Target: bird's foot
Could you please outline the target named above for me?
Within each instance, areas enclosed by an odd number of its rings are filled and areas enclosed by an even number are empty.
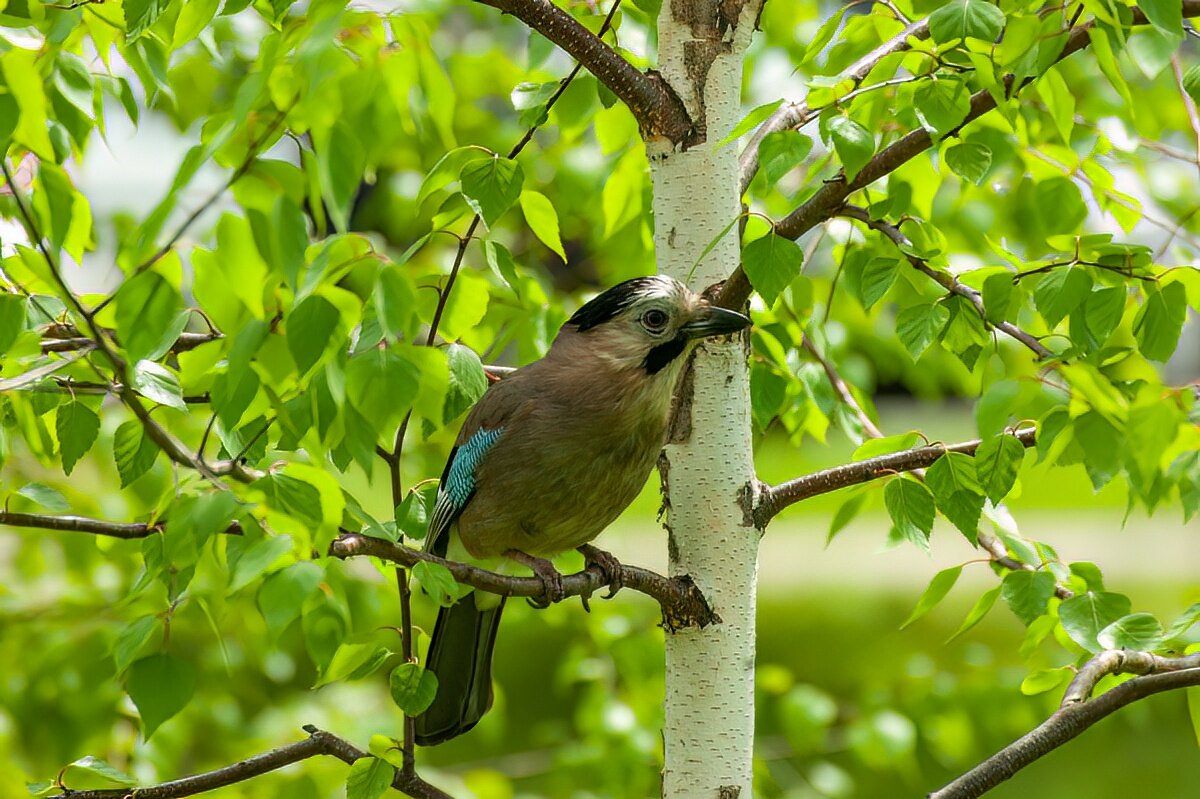
[[[603,598],[612,599],[623,586],[623,566],[615,556],[590,544],[584,544],[576,549],[585,557],[585,567],[597,565],[605,575],[609,591]]]
[[[548,559],[536,557],[515,549],[506,550],[504,555],[530,568],[542,583],[542,596],[535,598],[530,596],[527,601],[536,608],[543,609],[562,600],[565,594],[562,576]]]

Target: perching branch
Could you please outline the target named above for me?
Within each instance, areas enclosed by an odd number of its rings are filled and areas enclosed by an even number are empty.
[[[784,103],[757,129],[744,148],[739,158],[740,174],[740,193],[745,193],[757,172],[759,165],[759,147],[768,134],[802,127],[818,117],[826,106],[810,107],[806,101]],[[882,60],[893,53],[906,51],[910,48],[909,39],[923,40],[929,37],[928,18],[910,24],[896,36],[880,45],[856,61],[839,74],[839,81],[852,80],[857,87]]]
[[[805,202],[775,225],[774,233],[794,240],[837,213],[850,195],[889,174],[932,146],[933,141],[928,131],[922,128],[910,132],[875,154],[854,178],[848,180],[843,173],[825,183]],[[741,308],[749,298],[752,288],[742,268],[738,266],[725,282],[716,304],[728,308]],[[997,107],[997,102],[991,91],[984,89],[971,96],[969,111],[959,126],[945,136],[955,136],[966,125]],[[1094,20],[1073,28],[1067,33],[1065,44],[1054,63],[1061,61],[1090,45],[1090,32],[1095,25]],[[1185,18],[1200,16],[1200,0],[1182,0],[1182,13]],[[1020,89],[1011,73],[1002,80],[1005,95],[1010,96]],[[1134,7],[1132,25],[1143,25],[1149,22],[1140,9]]]
[[[1168,658],[1145,652],[1109,650],[1096,655],[1083,666],[1068,688],[1060,707],[1042,724],[944,787],[929,794],[929,799],[974,799],[1015,775],[1018,771],[1073,739],[1104,718],[1129,704],[1157,693],[1200,685],[1200,653],[1178,658]],[[1132,674],[1145,675],[1131,679],[1092,699],[1091,695],[1101,678],[1115,674]]]
[[[280,747],[215,770],[148,787],[74,791],[63,785],[63,792],[51,799],[168,799],[191,796],[245,781],[295,763],[318,756],[331,756],[349,764],[369,755],[343,739],[307,724],[303,729],[311,736],[302,741]],[[414,776],[406,776],[397,771],[391,783],[393,788],[415,799],[452,799],[450,795]]]
[[[963,284],[951,273],[934,268],[923,259],[904,251],[902,246],[910,243],[897,227],[885,221],[872,219],[867,210],[856,206],[846,205],[839,211],[840,215],[865,223],[868,227],[881,233],[894,243],[902,252],[912,267],[933,279],[950,293],[964,298],[971,303],[986,326],[999,330],[1028,348],[1041,359],[1053,358],[1055,354],[1039,342],[1037,338],[1008,321],[1003,321],[993,324],[988,319],[980,292]]]
[[[478,0],[483,3],[516,17],[570,54],[625,103],[638,121],[643,137],[648,140],[658,137],[665,137],[675,144],[690,144],[696,133],[695,127],[680,99],[657,74],[641,72],[595,34],[588,30],[570,14],[547,0]]]
[[[709,606],[703,595],[688,575],[669,578],[639,567],[620,564],[617,575],[607,575],[601,567],[593,564],[582,571],[562,577],[563,597],[576,596],[589,597],[598,590],[613,585],[629,588],[649,596],[659,602],[663,616],[663,625],[669,632],[694,626],[702,627],[722,621]],[[545,584],[539,578],[510,576],[443,559],[432,554],[354,532],[344,532],[330,544],[328,555],[342,559],[357,556],[372,556],[410,568],[423,561],[445,567],[457,582],[500,595],[541,598],[545,592]]]
[[[951,445],[932,445],[880,456],[808,474],[762,490],[759,502],[754,511],[754,520],[757,527],[765,528],[772,518],[786,507],[811,497],[901,472],[907,472],[928,467],[946,454],[952,452],[972,455],[983,441],[974,440]],[[1036,442],[1035,428],[1023,428],[1012,433],[1023,446],[1030,447]]]

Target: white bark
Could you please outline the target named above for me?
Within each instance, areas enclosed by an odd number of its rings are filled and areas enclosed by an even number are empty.
[[[723,622],[703,629],[686,629],[666,636],[666,699],[664,797],[751,799],[754,721],[755,606],[758,536],[746,512],[755,484],[751,443],[749,386],[744,341],[702,344],[694,363],[690,411],[665,450],[664,485],[668,488],[671,574],[690,574]],[[737,145],[716,146],[739,120],[742,61],[760,6],[752,1],[742,10],[736,25],[722,33],[686,23],[687,17],[715,20],[717,9],[732,7],[709,0],[667,0],[659,17],[660,73],[686,104],[693,120],[703,120],[704,143],[679,152],[663,141],[648,144],[654,188],[655,235],[658,269],[702,289],[730,275],[740,258],[736,224],[696,267],[700,254],[740,213]]]

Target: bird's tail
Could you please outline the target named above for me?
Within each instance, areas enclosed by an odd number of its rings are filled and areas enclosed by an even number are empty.
[[[431,706],[415,719],[415,740],[418,745],[427,746],[444,742],[466,732],[475,726],[492,704],[493,698],[491,675],[492,655],[504,601],[480,610],[476,602],[476,593],[471,593],[452,606],[440,608],[433,632],[425,666],[436,675],[438,682],[437,694]]]

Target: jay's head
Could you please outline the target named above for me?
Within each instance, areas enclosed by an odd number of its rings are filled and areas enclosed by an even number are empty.
[[[564,331],[573,329],[587,339],[589,347],[618,368],[640,370],[649,376],[676,374],[691,344],[706,337],[730,334],[749,326],[750,320],[742,314],[715,306],[673,278],[665,276],[651,276],[631,279],[611,287],[581,307],[567,322]]]

